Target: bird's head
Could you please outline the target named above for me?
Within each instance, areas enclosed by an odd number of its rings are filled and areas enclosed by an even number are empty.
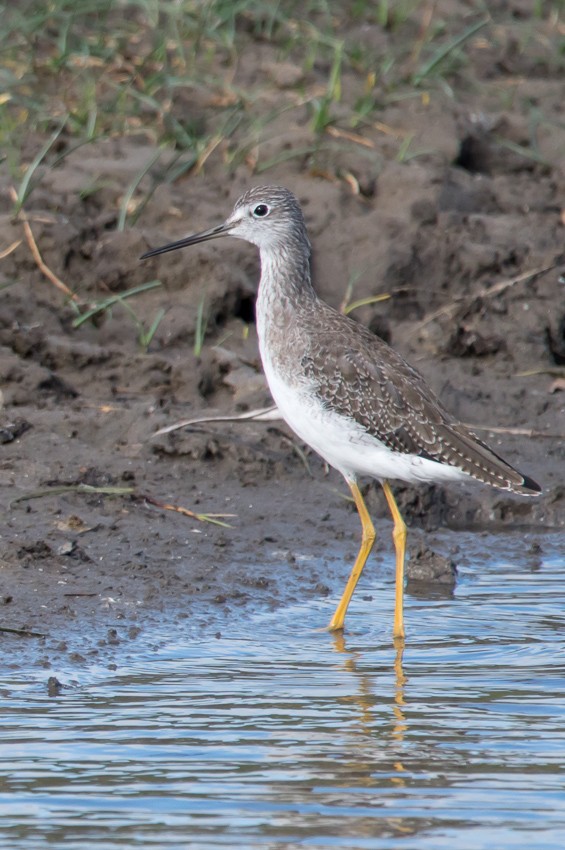
[[[253,187],[238,199],[232,212],[222,224],[144,253],[141,259],[229,235],[255,244],[262,253],[285,252],[290,249],[303,250],[309,255],[310,248],[302,212],[296,197],[287,189],[277,186]]]

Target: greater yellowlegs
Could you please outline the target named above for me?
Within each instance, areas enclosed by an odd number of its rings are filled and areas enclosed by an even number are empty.
[[[341,631],[350,601],[375,539],[375,531],[358,485],[358,476],[372,476],[380,481],[392,516],[396,561],[396,589],[393,633],[395,638],[404,638],[403,599],[406,528],[390,487],[389,478],[410,482],[449,482],[473,478],[494,487],[531,496],[542,490],[537,483],[512,467],[446,411],[422,378],[397,352],[363,326],[337,312],[317,296],[312,285],[310,267],[311,249],[301,208],[295,196],[283,187],[254,187],[239,198],[225,223],[145,253],[145,258],[228,235],[251,242],[260,249],[261,273],[256,308],[257,333],[263,366],[272,396],[285,420],[298,436],[344,476],[353,496],[362,524],[362,542],[351,574],[328,629]]]

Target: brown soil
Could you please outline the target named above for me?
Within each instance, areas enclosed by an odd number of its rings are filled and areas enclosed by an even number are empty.
[[[373,126],[363,133],[372,148],[350,143],[329,153],[327,163],[294,157],[257,177],[246,163],[228,176],[220,156],[209,158],[203,174],[158,187],[133,230],[115,231],[121,195],[153,150],[145,138],[104,140],[71,154],[46,173],[25,207],[45,264],[89,302],[159,278],[163,285],[128,302],[147,328],[161,307],[166,311],[147,352],[138,344],[136,324],[121,305],[74,330],[75,313],[40,272],[25,240],[0,262],[4,288],[0,305],[0,364],[4,401],[0,424],[3,525],[0,543],[2,626],[42,633],[59,640],[72,630],[111,642],[119,624],[129,636],[165,615],[210,618],[214,611],[277,604],[338,591],[348,572],[360,531],[341,479],[295,441],[282,422],[203,425],[154,439],[151,434],[168,423],[209,413],[238,413],[270,402],[261,370],[252,315],[259,266],[254,248],[237,241],[214,243],[140,263],[143,250],[222,221],[243,189],[263,183],[282,183],[297,193],[304,207],[314,249],[314,275],[319,294],[337,307],[343,300],[348,280],[358,276],[354,298],[390,292],[390,300],[359,309],[354,315],[391,341],[423,373],[448,408],[462,420],[482,428],[481,435],[507,459],[543,485],[541,498],[520,499],[485,488],[394,487],[409,525],[427,532],[442,528],[541,533],[564,526],[565,393],[559,379],[565,364],[565,287],[559,280],[564,261],[565,136],[561,74],[509,49],[507,57],[470,54],[478,86],[455,85],[456,98],[435,93],[429,104],[420,97],[383,107],[380,124],[415,134],[411,149],[423,152],[406,162],[395,162],[393,140]],[[269,157],[303,143],[306,116],[296,111],[269,126]],[[561,115],[561,127],[538,131],[539,162],[515,150],[529,144],[528,104],[534,100],[549,117]],[[24,237],[21,223],[11,221],[7,173],[0,174],[0,249]],[[203,512],[235,514],[228,529],[153,506],[145,497]],[[266,68],[273,92],[285,89],[285,70],[267,44],[249,59]],[[67,491],[16,501],[35,492],[78,484],[134,488],[134,496]],[[202,356],[193,354],[197,308],[204,295],[209,318]],[[388,516],[377,484],[367,484],[368,501],[375,518]],[[503,111],[493,93],[497,84],[513,87],[512,107]],[[385,568],[393,571],[388,520],[386,526]],[[296,554],[315,556],[315,568],[304,569]],[[23,637],[4,635],[16,652]],[[434,538],[415,530],[411,542]],[[81,190],[95,182],[101,188],[81,196]],[[355,81],[344,76],[344,97]],[[252,73],[243,58],[238,74]]]

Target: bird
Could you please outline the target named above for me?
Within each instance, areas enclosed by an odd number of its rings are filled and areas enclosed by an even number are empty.
[[[258,186],[245,191],[223,223],[144,253],[141,260],[210,240],[231,236],[252,243],[259,249],[261,270],[256,302],[256,322],[259,350],[268,386],[281,415],[297,436],[344,476],[361,520],[361,542],[350,576],[327,629],[342,633],[349,604],[377,536],[358,483],[361,476],[379,480],[392,518],[396,565],[393,640],[404,641],[404,581],[407,529],[389,482],[453,482],[473,479],[499,489],[530,496],[542,492],[539,484],[510,465],[455,417],[449,414],[422,376],[397,351],[363,325],[337,311],[316,294],[311,275],[311,247],[301,206],[294,193],[281,186]]]

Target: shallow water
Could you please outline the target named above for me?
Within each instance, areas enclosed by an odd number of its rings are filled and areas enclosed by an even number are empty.
[[[402,657],[394,651],[389,636],[393,589],[389,580],[366,580],[353,602],[344,640],[317,630],[328,622],[335,599],[236,618],[222,627],[222,635],[175,627],[138,638],[114,671],[98,667],[44,671],[22,669],[3,676],[1,684],[0,841],[1,848],[119,848],[136,846],[166,848],[401,848],[405,850],[563,848],[565,830],[565,573],[557,545],[535,564],[519,554],[510,560],[462,569],[453,598],[407,598],[408,641]],[[44,680],[54,672],[66,686],[59,697],[48,698]]]

